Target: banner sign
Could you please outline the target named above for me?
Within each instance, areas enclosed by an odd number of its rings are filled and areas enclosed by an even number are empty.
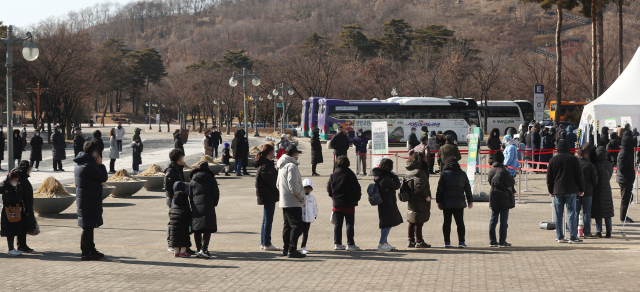
[[[160,116],[160,114],[157,114],[156,117],[156,124],[160,125],[161,121]]]
[[[608,118],[606,119],[605,120],[605,126],[608,127],[610,132],[613,131],[615,131],[616,127],[616,118]]]
[[[388,125],[386,121],[384,122],[375,122],[371,123],[372,154],[388,154],[388,131],[387,129]],[[381,155],[374,155],[372,158],[371,169],[377,167],[382,159],[388,157]]]
[[[534,105],[535,119],[538,121],[542,121],[544,118],[544,85],[535,85],[534,88]]]
[[[625,127],[627,123],[628,124],[629,124],[631,128],[633,128],[632,121],[632,120],[630,116],[625,116],[621,117],[621,127]]]
[[[468,147],[467,170],[467,174],[472,190],[474,189],[474,183],[477,163],[478,147],[480,132],[480,127],[472,127],[469,135],[468,136],[469,140]]]

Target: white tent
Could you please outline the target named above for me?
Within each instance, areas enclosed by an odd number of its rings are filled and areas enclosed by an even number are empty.
[[[594,126],[590,129],[597,131],[595,121],[599,121],[599,128],[609,125],[619,125],[624,126],[623,123],[630,123],[632,127],[640,127],[640,47],[634,56],[623,72],[611,86],[598,98],[594,101],[584,106],[579,126],[583,133],[587,130],[589,125]]]

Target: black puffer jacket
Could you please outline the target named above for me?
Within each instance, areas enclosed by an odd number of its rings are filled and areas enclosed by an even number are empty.
[[[400,188],[401,184],[399,180],[398,176],[387,170],[379,168],[375,168],[371,171],[374,176],[374,181],[377,185],[383,202],[378,205],[379,225],[379,229],[397,226],[402,224],[403,220],[397,205],[396,191]]]
[[[191,213],[188,196],[183,189],[184,185],[178,186],[174,189],[174,205],[170,208],[169,215],[170,220],[168,225],[169,231],[169,246],[174,248],[181,247],[191,247],[189,228],[192,222]]]
[[[361,187],[355,174],[350,168],[341,168],[337,167],[334,172],[330,176],[327,186],[328,195],[332,198],[333,207],[340,208],[345,208],[358,206],[358,202],[360,201],[362,193],[361,192]]]
[[[349,137],[342,132],[340,132],[333,136],[330,143],[331,143],[331,147],[334,151],[335,156],[343,155],[347,155],[347,152],[350,146],[350,144]]]
[[[30,143],[31,148],[30,159],[32,161],[42,161],[42,152],[43,140],[41,136],[36,136],[34,135],[31,140]]]
[[[602,127],[598,138],[598,142],[597,146],[606,146],[609,142],[609,128],[607,127]]]
[[[510,209],[515,207],[515,198],[511,190],[515,186],[515,181],[510,172],[506,168],[503,163],[504,161],[504,154],[500,151],[496,151],[494,154],[494,162],[488,174],[488,180],[491,186],[490,195],[489,207],[494,210]]]
[[[491,150],[497,150],[501,149],[500,131],[496,128],[493,128],[490,133],[490,136],[487,141],[487,147]],[[493,155],[489,155],[488,163],[492,166],[494,162],[493,158]]]
[[[211,231],[212,233],[217,232],[217,222],[215,208],[218,204],[220,194],[217,181],[213,173],[208,169],[204,170],[196,169],[191,174],[191,180],[189,184],[190,192],[192,216],[192,227],[193,231]]]
[[[183,144],[184,144],[180,133],[175,133],[174,136],[174,148],[177,149],[181,150],[183,154],[185,153]]]
[[[618,137],[616,133],[612,132],[610,135],[610,139],[607,145],[606,146],[606,150],[618,150],[620,149],[620,145]],[[611,151],[613,152],[608,152],[608,161],[614,166],[616,166],[619,152],[615,151]]]
[[[318,164],[323,163],[322,146],[319,137],[319,133],[317,128],[314,128],[311,139],[311,163],[314,164]]]
[[[101,132],[98,130],[97,130],[93,132],[93,137],[90,141],[95,143],[98,145],[99,149],[99,153],[100,157],[102,157],[102,153],[104,150],[104,143],[101,137]]]
[[[34,212],[33,208],[34,200],[33,191],[34,193],[33,187],[29,180],[30,175],[26,171],[16,168],[13,171],[17,172],[20,176],[19,181],[20,186],[22,190],[23,198],[24,208],[23,212],[30,214],[25,218],[23,216],[22,220],[25,231],[36,228],[36,221]]]
[[[82,152],[73,160],[76,164],[74,171],[76,190],[76,200],[78,219],[78,227],[95,228],[101,226],[103,223],[102,213],[103,215],[102,198],[103,187],[102,183],[106,182],[108,178],[108,174],[106,168],[103,164],[99,165],[95,162],[95,158],[92,155]]]
[[[541,145],[542,149],[551,149],[555,148],[555,144],[550,134],[548,133],[544,133],[543,132]],[[539,161],[542,162],[549,162],[549,160],[553,157],[553,153],[549,153],[547,154],[540,154],[539,157]],[[549,152],[552,150],[544,150],[546,151],[541,151],[544,152]],[[546,168],[546,165],[542,165],[541,164],[542,168]]]
[[[430,214],[431,202],[426,199],[431,197],[429,179],[426,170],[420,168],[419,161],[412,160],[407,162],[406,167],[407,171],[406,178],[408,179],[415,178],[408,183],[410,188],[413,190],[413,195],[408,202],[408,206],[407,221],[410,223],[418,223],[418,224],[426,222],[430,219]]]
[[[174,193],[173,187],[176,182],[180,181],[184,182],[184,171],[183,173],[184,166],[179,164],[175,162],[170,162],[164,167],[163,172],[165,173],[164,180],[164,185],[166,197],[166,204],[170,207],[173,199]]]
[[[85,138],[81,135],[77,134],[74,134],[73,137],[74,157],[76,157],[79,153],[83,151],[84,143],[86,142]]]
[[[408,151],[412,150],[414,148],[421,143],[418,139],[416,135],[417,134],[411,133],[408,139],[408,145],[409,143]]]
[[[597,172],[598,180],[593,189],[593,197],[591,214],[593,218],[607,218],[614,217],[614,208],[610,180],[613,173],[613,165],[607,161],[607,152],[604,146],[599,146],[592,153],[591,157]]]
[[[630,130],[625,130],[622,135],[621,144],[621,149],[618,155],[617,160],[617,171],[616,182],[620,184],[633,184],[635,179],[634,164],[634,154],[635,140],[632,136]]]
[[[438,184],[436,195],[436,201],[442,209],[452,209],[467,208],[467,203],[473,203],[473,198],[470,184],[466,173],[461,168],[457,161],[446,163],[444,170],[441,175]],[[466,196],[466,202],[465,199],[465,194]]]
[[[549,162],[546,179],[549,194],[559,195],[562,194],[577,194],[580,192],[584,192],[584,179],[582,170],[579,159],[570,153],[570,148],[568,142],[564,139],[558,140],[558,154],[552,158]]]
[[[241,159],[245,160],[248,156],[248,147],[244,146],[246,145],[245,141],[244,132],[243,130],[237,130],[234,135],[234,140],[233,138],[231,148],[233,151],[233,158],[236,159]],[[244,165],[244,160],[243,163]]]
[[[0,187],[0,191],[2,194],[2,198],[3,206],[2,211],[0,215],[0,235],[3,237],[15,236],[19,235],[24,234],[25,230],[22,221],[11,223],[8,219],[7,213],[4,207],[7,206],[19,206],[23,208],[23,211],[21,212],[21,216],[25,215],[24,208],[25,210],[25,205],[23,199],[23,193],[21,187],[19,183],[14,187],[9,184],[5,180]]]
[[[260,159],[254,162],[254,166],[257,167],[255,187],[256,187],[257,203],[260,205],[272,204],[279,201],[279,191],[276,185],[278,172],[275,167],[274,161],[261,156]]]
[[[598,177],[596,169],[594,165],[590,159],[586,159],[582,157],[579,157],[580,164],[582,169],[585,187],[584,194],[585,197],[591,197],[593,194],[593,190],[595,186],[598,181]],[[593,145],[588,142],[582,145],[586,147],[590,154],[594,149]]]

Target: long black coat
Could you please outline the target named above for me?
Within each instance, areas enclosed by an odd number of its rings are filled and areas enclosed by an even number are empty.
[[[279,191],[276,185],[278,172],[275,167],[273,161],[261,156],[259,160],[254,162],[254,166],[257,167],[256,180],[255,185],[256,189],[257,201],[258,205],[272,204],[279,201]]]
[[[190,228],[192,221],[191,212],[188,197],[183,191],[177,191],[175,194],[175,204],[169,209],[169,218],[170,220],[168,225],[169,231],[169,246],[174,248],[181,247],[191,247],[189,226]]]
[[[396,192],[401,186],[398,176],[387,170],[379,168],[375,168],[371,171],[374,176],[374,182],[376,183],[383,202],[378,205],[379,225],[380,229],[397,226],[403,223],[402,216],[398,208],[397,203]]]
[[[172,199],[173,201],[174,191],[173,187],[176,181],[184,181],[184,171],[183,173],[184,166],[179,164],[175,162],[170,162],[164,167],[163,171],[165,174],[163,181],[167,199],[167,204],[170,208],[171,204]]]
[[[65,150],[66,146],[65,140],[61,132],[57,130],[51,135],[52,151],[53,160],[65,160],[66,158],[66,154]]]
[[[607,218],[614,217],[614,207],[610,182],[611,177],[613,173],[613,166],[607,159],[607,152],[604,146],[599,146],[592,153],[592,160],[597,172],[598,180],[593,189],[593,198],[591,214],[593,218]]]
[[[501,148],[500,134],[499,129],[495,128],[493,128],[490,133],[490,136],[487,141],[487,147],[491,150],[500,150]],[[489,165],[493,165],[493,155],[489,155],[488,161]]]
[[[17,168],[12,171],[17,172],[20,176],[19,181],[20,187],[22,190],[22,195],[24,206],[24,215],[29,214],[27,217],[23,217],[22,221],[25,231],[36,228],[36,221],[34,212],[33,207],[34,202],[33,191],[33,187],[29,180],[29,174]]]
[[[410,223],[417,223],[419,224],[427,222],[430,218],[431,202],[426,200],[431,196],[429,180],[429,177],[426,169],[420,169],[418,161],[413,160],[407,162],[406,167],[407,170],[406,179],[415,178],[409,182],[409,186],[413,191],[414,194],[408,202],[407,208],[408,206],[407,221]]]
[[[4,156],[5,141],[5,137],[4,132],[0,131],[0,160],[4,160],[5,159]]]
[[[503,164],[504,160],[504,156],[502,152],[498,151],[494,153],[494,163],[488,174],[488,180],[491,186],[490,195],[489,207],[494,210],[510,209],[515,207],[515,198],[511,190],[515,186],[515,181],[513,177]]]
[[[347,152],[350,146],[350,144],[349,137],[342,132],[340,132],[333,136],[330,143],[331,143],[331,147],[334,151],[335,156],[343,155],[347,155]]]
[[[41,136],[33,136],[30,142],[31,149],[30,158],[31,161],[42,161],[42,152],[43,140]]]
[[[633,184],[635,179],[634,162],[634,154],[635,140],[632,136],[629,130],[623,132],[621,143],[621,149],[618,155],[617,160],[617,171],[616,182],[620,184]]]
[[[585,185],[584,194],[585,197],[591,197],[593,194],[593,189],[598,181],[598,177],[596,169],[594,165],[590,159],[586,159],[581,156],[579,159],[583,174],[584,182]],[[592,145],[588,142],[588,151],[594,150]]]
[[[0,227],[1,225],[0,234],[2,237],[15,236],[19,235],[24,234],[25,230],[24,229],[22,220],[18,222],[13,223],[9,222],[8,217],[4,208],[6,206],[19,206],[23,208],[20,216],[25,216],[25,205],[23,201],[23,194],[20,183],[15,187],[12,186],[4,181],[0,187],[2,194],[3,208],[0,217]]]
[[[446,163],[439,180],[436,195],[436,202],[440,205],[442,209],[459,209],[467,207],[467,202],[473,203],[473,197],[469,181],[467,175],[460,167],[457,161]],[[466,196],[466,202],[465,200],[465,194]]]
[[[553,141],[552,137],[548,133],[544,133],[542,136],[542,140],[541,145],[542,149],[551,149],[555,148],[555,144]],[[542,162],[549,162],[549,160],[553,157],[553,153],[548,153],[550,154],[540,154],[539,157],[539,161]],[[543,168],[546,168],[546,165],[539,165]],[[546,150],[542,152],[549,152],[552,150]]]
[[[319,134],[316,130],[312,133],[311,142],[311,163],[314,164],[318,164],[323,163],[322,146],[319,138]]]
[[[178,133],[174,135],[174,148],[177,149],[181,150],[183,154],[185,153],[184,148],[184,144],[182,139],[179,133]]]
[[[74,156],[75,157],[81,152],[83,151],[84,144],[86,141],[84,137],[81,136],[83,135],[78,134],[74,134],[73,138]]]
[[[618,150],[620,149],[620,145],[619,140],[616,133],[614,132],[610,134],[610,139],[606,146],[606,150]],[[608,152],[608,161],[614,166],[616,166],[619,152],[615,151],[616,152]]]
[[[142,148],[142,144],[134,142],[133,141],[131,146],[132,148],[132,163],[135,164],[142,164],[141,156]]]
[[[16,138],[14,135],[13,140],[13,146],[14,159],[22,160],[23,144],[23,140],[19,134]]]
[[[189,195],[191,200],[192,227],[193,231],[206,231],[217,232],[217,222],[215,208],[218,204],[220,194],[217,181],[213,173],[209,170],[202,170],[196,169],[191,174],[191,180],[189,184],[190,191]]]
[[[242,130],[237,130],[234,135],[234,140],[233,138],[231,148],[233,151],[233,158],[236,159],[241,159],[245,160],[246,161],[248,157],[248,150],[249,150],[247,141],[245,141],[246,139],[244,136],[244,131]],[[244,161],[243,162],[243,167],[244,165]]]
[[[107,181],[108,175],[105,165],[99,165],[95,162],[95,158],[89,154],[82,152],[73,160],[76,164],[74,171],[76,190],[76,200],[78,219],[78,226],[85,228],[97,228],[103,224],[102,212],[103,214],[102,201],[102,194],[103,190],[102,183]]]
[[[338,208],[343,208],[356,207],[361,198],[361,187],[355,174],[351,169],[336,167],[335,171],[331,174],[326,187],[328,194],[332,199],[332,206]]]
[[[100,157],[102,157],[102,153],[104,150],[104,143],[101,137],[101,132],[98,130],[97,130],[93,132],[93,137],[90,141],[95,143],[98,145],[99,149],[98,148]]]

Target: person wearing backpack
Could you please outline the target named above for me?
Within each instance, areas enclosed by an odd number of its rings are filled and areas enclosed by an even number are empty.
[[[407,247],[424,248],[432,247],[423,240],[422,231],[423,224],[427,222],[430,218],[431,196],[429,181],[427,170],[429,166],[425,159],[423,152],[416,152],[406,164],[407,173],[405,178],[409,179],[414,178],[408,184],[411,194],[408,204],[407,222],[409,223],[408,232],[408,238],[409,242]]]
[[[387,240],[391,228],[402,224],[403,220],[397,205],[396,191],[400,188],[401,184],[397,174],[391,170],[393,170],[393,161],[387,158],[383,158],[380,162],[378,167],[374,168],[372,172],[374,176],[374,182],[378,189],[382,202],[378,204],[379,226],[381,230],[381,236],[377,250],[387,252],[395,249],[395,247],[390,245]]]
[[[354,236],[354,222],[355,208],[358,204],[361,198],[361,189],[360,184],[354,172],[349,168],[350,162],[346,155],[337,156],[336,169],[330,176],[327,186],[328,195],[332,198],[332,212],[336,219],[334,229],[334,250],[360,251],[359,247],[355,245]],[[342,243],[342,225],[346,220],[347,248]]]
[[[512,245],[506,242],[509,210],[515,207],[515,198],[512,190],[515,184],[514,178],[504,165],[504,154],[499,150],[493,153],[493,164],[488,174],[488,180],[491,186],[489,206],[491,210],[490,229],[489,228],[490,247],[509,247]],[[496,238],[496,228],[498,223],[498,219],[500,220],[499,241]]]
[[[438,184],[436,195],[436,200],[439,209],[443,211],[444,218],[443,227],[444,242],[444,248],[451,248],[450,235],[452,222],[451,217],[453,216],[456,222],[459,242],[458,248],[466,248],[465,239],[464,210],[467,206],[467,201],[470,210],[473,206],[473,200],[471,188],[467,175],[461,168],[456,157],[451,156],[444,161],[445,165],[444,170],[441,175]]]

